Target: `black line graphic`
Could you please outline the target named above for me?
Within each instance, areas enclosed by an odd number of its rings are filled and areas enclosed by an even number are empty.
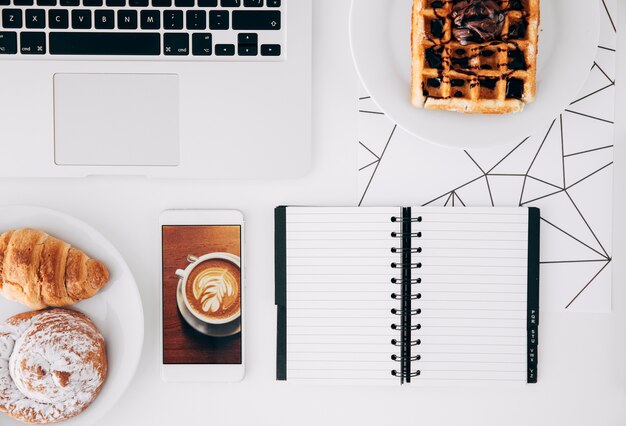
[[[587,150],[565,155],[565,157],[569,157],[578,155],[585,154],[601,150],[613,148],[615,146],[613,145],[607,145],[609,146],[605,146]]]
[[[577,294],[568,301],[564,308],[570,310],[586,291],[592,288],[598,277],[611,263],[611,254],[610,242],[601,240],[600,224],[592,222],[578,206],[584,206],[581,191],[568,191],[585,182],[599,185],[608,178],[604,174],[600,177],[600,172],[612,168],[613,162],[601,165],[581,178],[572,175],[575,165],[566,161],[567,158],[575,158],[584,162],[590,154],[607,149],[607,162],[614,147],[611,141],[581,139],[574,128],[569,128],[571,122],[581,127],[590,119],[612,126],[615,122],[605,109],[575,111],[583,100],[603,99],[607,90],[615,86],[615,79],[607,71],[609,64],[596,60],[590,69],[601,82],[591,93],[582,93],[558,116],[547,127],[544,133],[526,138],[496,157],[485,156],[477,150],[451,151],[452,155],[474,176],[455,183],[446,191],[422,205],[471,206],[474,201],[467,198],[484,196],[479,203],[488,203],[494,206],[502,205],[499,199],[501,178],[515,177],[523,180],[519,196],[519,205],[528,206],[551,197],[558,197],[556,210],[542,212],[542,226],[549,226],[575,243],[591,251],[583,259],[567,258],[567,253],[552,254],[542,260],[543,265],[589,264],[590,275],[595,274],[592,279],[582,284]],[[363,204],[377,174],[381,162],[395,133],[401,130],[395,126],[379,155],[360,141],[358,142],[377,159],[360,169],[364,173],[371,173],[371,167],[375,165],[375,169],[368,181],[359,204]],[[572,234],[578,234],[581,229],[573,229],[559,215],[559,209],[567,209],[582,220],[578,226],[594,237],[588,244]],[[603,11],[608,17],[602,22],[615,32],[616,26],[608,5],[613,6],[613,1],[602,0]],[[362,103],[360,120],[372,120],[366,116],[385,114],[370,109],[375,108],[366,103]],[[605,45],[598,45],[607,61],[614,59],[616,50],[609,46],[613,43],[607,41]],[[555,182],[546,182],[550,177],[547,167],[554,167]],[[551,143],[559,143],[560,156],[549,157],[557,148]],[[453,168],[440,167],[441,173],[455,173]],[[533,184],[545,184],[545,194],[541,196],[542,186],[534,188]],[[399,172],[410,176],[412,170],[408,168]],[[557,121],[560,128],[558,137],[554,133]],[[606,79],[606,83],[599,77],[598,70]],[[601,265],[601,269],[595,272],[594,265]],[[369,96],[358,98],[362,101],[369,100]],[[595,104],[584,102],[586,108]],[[486,185],[477,184],[483,178]],[[424,143],[415,138],[415,144]],[[463,189],[475,183],[469,190]],[[576,182],[567,184],[576,177]],[[474,167],[478,169],[478,173],[474,174]],[[530,195],[529,190],[538,191]],[[605,201],[593,200],[597,204]],[[567,197],[560,197],[563,192]]]
[[[605,268],[609,265],[611,261],[609,259],[605,264],[592,278],[576,295],[565,307],[565,309],[569,309],[572,304],[581,296],[596,279]]]
[[[361,206],[369,189],[372,182],[378,170],[378,168],[390,143],[397,128],[397,124],[396,126],[395,124],[391,132],[383,150],[382,154],[381,154],[379,159],[376,163],[376,166],[374,171],[367,185],[359,203],[359,206]]]
[[[604,122],[612,124],[614,124],[614,122],[609,120],[604,119],[586,114],[575,111],[568,109],[564,110],[569,113],[578,115]]]
[[[381,160],[374,160],[374,161],[360,168],[359,171],[362,171],[370,167],[375,164],[376,164]]]
[[[604,166],[588,175],[579,180],[571,185],[570,185],[565,189],[567,190],[575,186],[591,177],[596,174],[609,167],[613,165],[613,161]]]
[[[375,153],[368,147],[360,141],[359,140],[359,144],[373,155],[379,160],[380,160],[380,157]]]
[[[608,258],[606,256],[587,244],[572,235],[566,231],[555,225],[549,221],[544,218],[541,218],[541,220],[559,231],[577,242],[591,250],[606,259]]]
[[[609,88],[614,86],[614,84],[612,83],[595,91],[576,100],[571,103],[570,105],[573,105],[580,101],[581,101],[590,97]]]
[[[560,131],[561,150],[562,172],[563,184],[563,188],[566,188],[566,181],[565,160],[564,138],[563,133],[563,118],[562,114],[559,115]]]
[[[584,216],[571,196],[568,192],[569,191],[565,191],[565,193],[570,200],[573,205],[580,216],[589,230],[590,231],[602,250],[607,258],[610,256],[600,241],[596,234],[592,228],[589,224],[587,220]]]
[[[613,84],[610,85],[614,85],[615,84],[615,80],[611,79],[608,74],[604,70],[597,62],[594,62],[594,66],[598,68],[604,75],[607,79],[608,80]]]
[[[602,0],[606,13],[609,19],[614,31],[616,31],[616,27],[615,24],[606,4],[605,0]]]
[[[531,137],[527,137],[517,145],[491,168],[487,173],[489,174],[496,168],[504,161],[514,152],[526,142]]]
[[[372,114],[379,115],[384,115],[384,113],[382,112],[375,111],[363,110],[359,110],[360,113]]]

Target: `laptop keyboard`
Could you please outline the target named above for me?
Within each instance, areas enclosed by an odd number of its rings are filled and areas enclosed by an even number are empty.
[[[165,57],[204,60],[227,60],[274,61],[284,58],[285,34],[283,16],[286,0],[0,0],[0,57],[30,56],[37,57],[80,56]]]

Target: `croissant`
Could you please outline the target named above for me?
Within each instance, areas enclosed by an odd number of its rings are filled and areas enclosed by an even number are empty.
[[[109,280],[109,272],[101,262],[90,258],[83,252],[60,240],[40,231],[26,228],[9,231],[0,236],[0,293],[6,298],[21,303],[34,310],[50,307],[60,307],[72,305],[95,295]]]

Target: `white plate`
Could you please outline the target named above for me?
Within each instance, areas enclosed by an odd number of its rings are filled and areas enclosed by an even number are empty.
[[[39,229],[67,242],[82,250],[90,256],[103,262],[110,271],[110,281],[101,291],[92,298],[70,307],[87,314],[99,328],[106,341],[109,371],[105,384],[99,396],[91,406],[80,415],[62,424],[67,426],[78,425],[84,426],[94,424],[111,409],[123,394],[133,377],[141,355],[144,333],[143,308],[135,280],[125,261],[115,247],[97,231],[85,223],[64,213],[38,207],[17,206],[0,208],[0,233],[17,228],[28,227]],[[15,314],[28,311],[27,307],[0,297],[0,321]],[[0,423],[4,426],[22,425],[0,412]]]
[[[541,22],[540,26],[536,100],[521,112],[507,115],[468,115],[445,111],[434,111],[414,108],[410,102],[411,67],[410,42],[412,0],[353,0],[350,21],[350,37],[353,56],[360,78],[375,102],[396,123],[410,133],[429,142],[457,148],[475,148],[518,142],[542,128],[564,110],[580,91],[588,76],[595,57],[599,36],[599,0],[541,0]]]

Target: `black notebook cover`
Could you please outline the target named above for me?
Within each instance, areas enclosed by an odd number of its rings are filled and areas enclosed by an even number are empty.
[[[277,380],[286,380],[287,350],[287,346],[286,337],[287,331],[286,272],[286,206],[275,208],[275,303],[277,307],[277,363],[276,376]]]

